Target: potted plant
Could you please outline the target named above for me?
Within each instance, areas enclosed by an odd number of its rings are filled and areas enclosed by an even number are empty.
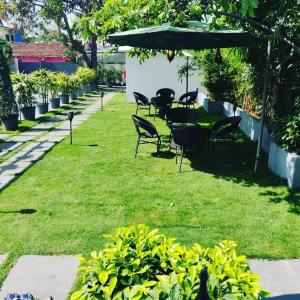
[[[39,114],[44,114],[48,112],[49,108],[49,104],[48,100],[49,100],[50,80],[50,73],[48,70],[44,69],[40,69],[40,70],[35,71],[31,74],[32,78],[33,79],[37,90],[40,96],[40,100],[41,100],[37,105],[37,109]]]
[[[36,109],[33,102],[33,98],[36,91],[35,86],[32,80],[29,75],[21,73],[13,73],[11,76],[12,83],[14,92],[16,93],[20,112],[21,112],[21,115],[24,120],[35,120],[35,109]]]
[[[0,40],[0,119],[5,130],[16,130],[18,127],[18,107],[16,102],[14,96],[10,74],[9,61],[12,57],[11,53],[11,49],[5,41]]]
[[[57,73],[51,72],[49,74],[49,88],[51,96],[50,100],[49,101],[50,105],[50,109],[55,109],[59,108],[60,104],[60,98],[58,97],[59,87],[57,80]]]
[[[71,98],[73,101],[77,99],[79,91],[80,91],[81,87],[81,82],[78,77],[77,75],[73,74],[69,76],[70,84],[70,88]]]
[[[61,72],[57,74],[57,81],[58,87],[60,94],[60,101],[61,105],[64,105],[69,104],[69,103],[71,88],[70,76],[62,72]]]

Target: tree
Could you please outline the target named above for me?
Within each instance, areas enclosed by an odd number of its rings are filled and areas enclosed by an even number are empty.
[[[25,27],[29,29],[34,29],[38,26],[42,28],[50,24],[56,24],[61,41],[72,50],[80,53],[82,56],[88,67],[96,67],[97,63],[97,34],[91,33],[89,37],[91,55],[89,56],[80,38],[81,38],[80,30],[78,28],[77,22],[70,22],[71,18],[75,19],[82,17],[100,9],[104,1],[100,0],[12,0],[13,6],[12,15],[19,19],[23,20]]]
[[[14,114],[18,113],[18,108],[14,97],[10,75],[9,63],[11,56],[11,51],[6,42],[0,40],[0,118],[7,117]]]

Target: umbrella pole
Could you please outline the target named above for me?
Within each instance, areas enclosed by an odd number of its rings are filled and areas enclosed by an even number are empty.
[[[186,93],[188,93],[189,87],[189,58],[187,55],[187,65],[186,80]]]
[[[264,85],[262,99],[262,108],[260,126],[260,131],[257,148],[257,149],[254,172],[257,173],[259,165],[262,144],[263,138],[264,127],[266,111],[266,104],[268,88],[269,84],[270,74],[270,67],[271,47],[271,42],[269,39],[267,49],[267,57],[265,70],[264,77]]]

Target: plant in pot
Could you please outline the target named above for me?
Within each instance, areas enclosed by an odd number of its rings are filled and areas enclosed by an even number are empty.
[[[81,87],[81,82],[78,77],[77,75],[73,74],[69,76],[70,84],[70,88],[71,98],[73,101],[77,99],[79,91],[80,91]]]
[[[44,114],[48,112],[49,108],[49,101],[50,81],[50,71],[49,71],[45,69],[41,69],[31,73],[32,80],[34,80],[35,86],[40,96],[40,100],[37,104],[37,110],[39,114]]]
[[[0,40],[0,119],[3,126],[5,130],[16,130],[18,127],[18,107],[14,96],[10,74],[10,70],[9,63],[12,56],[11,49],[5,41]]]
[[[71,91],[71,87],[70,76],[62,72],[61,72],[57,74],[57,81],[58,87],[60,94],[60,99],[61,105],[64,105],[69,104],[70,95]]]
[[[36,91],[34,83],[30,77],[29,75],[21,73],[13,73],[11,76],[12,83],[14,92],[17,96],[17,100],[19,108],[21,115],[24,120],[35,120],[35,109],[36,109],[34,105],[33,98]]]
[[[55,109],[59,108],[60,104],[60,99],[58,96],[59,90],[59,86],[57,80],[57,73],[53,72],[49,72],[49,88],[51,96],[50,100],[49,101],[50,105],[50,109]]]

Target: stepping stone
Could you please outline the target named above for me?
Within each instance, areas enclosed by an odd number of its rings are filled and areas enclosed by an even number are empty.
[[[79,265],[79,261],[73,256],[49,256],[27,255],[21,257],[13,267],[3,284],[0,294],[0,299],[3,299],[9,293],[17,293],[19,294],[27,292],[31,293],[35,299],[43,299],[51,297],[56,300],[65,300],[73,285],[76,275],[77,269]]]
[[[53,136],[49,135],[51,136],[47,135],[44,136],[37,140],[40,142],[54,142],[56,143],[61,141],[66,137],[62,136],[57,136],[51,135]]]
[[[27,142],[31,140],[34,140],[35,138],[35,136],[33,135],[17,135],[19,136],[15,136],[9,139],[8,142]]]
[[[16,142],[10,141],[12,142],[6,142],[0,143],[0,157],[2,157],[8,153],[9,152],[14,150],[19,147],[19,146],[23,144],[20,142]]]
[[[23,172],[24,171],[29,167],[33,164],[32,163],[27,161],[7,161],[9,162],[2,163],[0,166],[0,174],[5,175],[9,175],[13,176]]]
[[[2,175],[1,173],[0,178],[0,190],[1,190],[7,186],[15,177],[14,175]]]
[[[44,152],[52,148],[55,144],[56,143],[41,141],[37,141],[32,143],[31,143],[22,150],[22,152],[36,151],[37,152]]]
[[[8,159],[8,161],[36,161],[40,159],[44,154],[46,150],[42,151],[39,151],[37,148],[36,150],[22,151],[13,156]]]
[[[10,136],[9,134],[0,134],[0,140],[4,140]]]
[[[33,129],[29,130],[19,135],[24,136],[37,136],[42,134],[45,133],[45,129],[41,130],[37,129]]]
[[[0,255],[0,265],[3,264],[6,259],[7,255],[6,254],[4,255]]]
[[[294,260],[280,260],[276,261],[258,260],[249,260],[249,264],[252,272],[261,276],[260,282],[263,288],[271,293],[271,295],[275,300],[279,295],[278,300],[291,299],[292,300],[300,299],[300,259],[296,259]]]

